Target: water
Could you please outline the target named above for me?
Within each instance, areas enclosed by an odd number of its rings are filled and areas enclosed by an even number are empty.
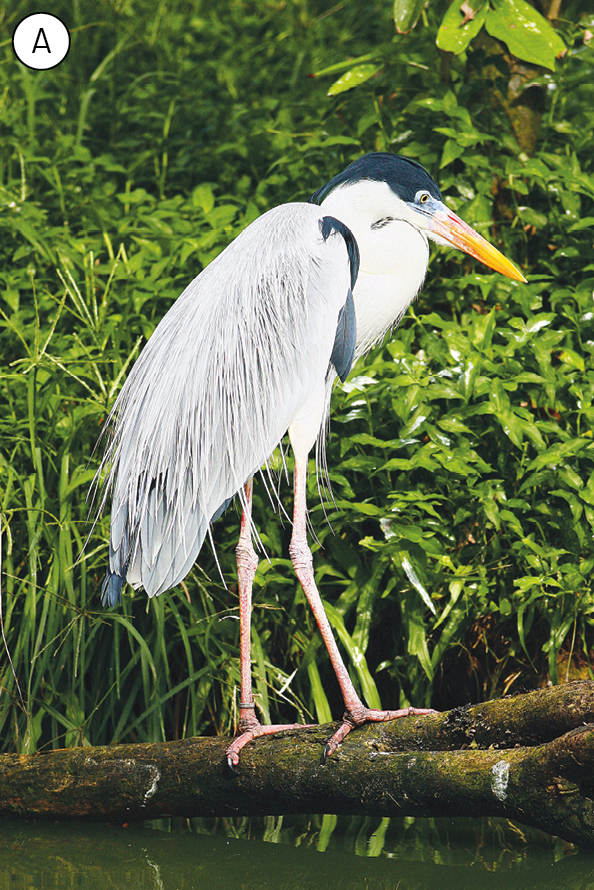
[[[498,819],[374,819],[362,817],[304,816],[259,819],[173,820],[127,826],[72,823],[0,821],[0,890],[96,890],[224,890],[262,890],[269,887],[278,890],[421,890],[456,890],[475,889],[568,890],[594,890],[594,853],[582,851],[540,833]]]

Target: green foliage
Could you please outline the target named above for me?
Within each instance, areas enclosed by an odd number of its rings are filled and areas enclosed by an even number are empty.
[[[471,4],[456,0],[449,7],[438,31],[437,44],[440,49],[458,54],[465,51],[484,26],[488,34],[505,43],[509,51],[521,60],[555,70],[555,59],[566,51],[565,43],[547,20],[526,0],[479,0]]]
[[[448,5],[437,34],[437,46],[442,50],[459,54],[466,50],[484,27],[489,35],[505,43],[510,52],[523,61],[555,70],[555,59],[566,51],[565,43],[547,20],[526,0],[455,0]],[[416,25],[426,4],[417,0],[394,0],[394,19],[398,33],[406,33]]]
[[[420,161],[436,176],[450,206],[522,266],[530,284],[516,285],[452,251],[433,251],[426,289],[391,341],[373,351],[336,392],[328,459],[334,499],[321,506],[313,464],[309,492],[318,583],[355,682],[371,705],[454,704],[561,677],[578,662],[588,671],[592,641],[594,337],[594,129],[592,120],[594,49],[582,43],[577,5],[568,4],[562,35],[571,52],[541,82],[545,103],[540,141],[533,158],[520,152],[502,103],[510,73],[488,44],[446,58],[434,45],[443,10],[431,8],[412,34],[392,37],[391,9],[350,3],[329,11],[320,3],[148,3],[103,1],[89,11],[67,4],[55,9],[73,31],[73,47],[61,67],[35,73],[15,63],[9,42],[3,45],[0,130],[0,508],[2,515],[2,615],[6,645],[0,658],[0,749],[26,751],[52,746],[152,740],[232,730],[237,686],[237,604],[233,564],[239,517],[233,508],[212,528],[226,589],[208,546],[183,585],[153,601],[127,590],[120,610],[101,610],[98,594],[107,559],[108,522],[85,497],[101,455],[94,447],[111,404],[146,338],[188,281],[262,211],[283,201],[302,200],[364,150],[393,150]],[[286,720],[337,717],[341,699],[287,555],[290,527],[272,509],[263,485],[256,485],[254,509],[267,553],[256,576],[254,619],[254,686],[263,716]],[[356,66],[372,73],[356,88],[327,99],[324,78]],[[9,29],[34,8],[23,2],[9,14]],[[282,497],[290,510],[290,490],[277,455]]]
[[[436,41],[439,48],[448,52],[452,52],[457,55],[465,51],[471,42],[480,32],[484,26],[489,12],[489,5],[485,3],[475,9],[473,17],[467,16],[461,8],[462,3],[453,2],[449,7],[439,28]]]
[[[332,85],[328,91],[328,96],[333,96],[351,89],[367,81],[381,71],[381,67],[371,63],[354,66],[343,75]]]
[[[455,0],[449,3],[437,32],[436,44],[439,49],[458,55],[465,52],[484,29],[488,35],[502,42],[517,59],[555,71],[555,59],[564,55],[567,49],[565,42],[551,24],[526,0]],[[429,5],[429,0],[395,0],[393,15],[398,34],[405,34],[415,28],[422,14]],[[352,62],[343,66],[350,68],[329,88],[328,95],[333,96],[356,87],[365,82],[382,70],[381,65],[369,64],[352,66]],[[342,65],[335,65],[316,74],[327,74],[339,69]],[[427,25],[426,10],[424,20]]]
[[[548,22],[525,0],[500,0],[493,3],[486,16],[485,27],[490,35],[504,42],[510,51],[524,61],[554,70],[555,66],[555,58],[564,53],[566,49],[564,42]]]

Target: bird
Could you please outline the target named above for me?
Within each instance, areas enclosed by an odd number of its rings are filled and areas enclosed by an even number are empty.
[[[367,708],[358,696],[337,645],[314,578],[312,553],[307,540],[306,485],[309,455],[316,441],[322,451],[334,382],[345,381],[355,362],[397,325],[423,286],[428,267],[430,242],[462,250],[494,270],[520,283],[527,280],[511,261],[447,207],[435,179],[415,160],[387,152],[372,152],[359,157],[304,202],[285,203],[267,211],[250,224],[185,288],[154,330],[123,385],[106,424],[110,436],[98,475],[105,477],[101,510],[111,497],[109,565],[101,592],[103,605],[117,605],[125,582],[153,597],[179,584],[191,569],[213,524],[237,495],[243,512],[236,552],[240,627],[240,692],[238,733],[225,752],[230,768],[236,771],[243,746],[258,737],[294,728],[299,724],[262,725],[256,716],[251,677],[250,639],[253,581],[258,566],[252,510],[253,480],[287,433],[294,457],[292,534],[289,549],[293,567],[312,610],[342,692],[345,708],[341,724],[324,748],[323,760],[332,755],[354,726],[435,712],[425,707],[383,711]]]

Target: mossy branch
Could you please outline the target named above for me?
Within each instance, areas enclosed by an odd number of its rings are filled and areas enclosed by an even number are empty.
[[[5,755],[0,756],[0,815],[36,818],[51,817],[126,822],[169,816],[256,815],[290,813],[321,813],[434,816],[502,816],[531,825],[586,847],[594,847],[594,682],[574,683],[422,718],[410,718],[383,725],[369,725],[352,732],[329,762],[322,764],[322,750],[332,730],[330,726],[306,728],[258,740],[242,750],[239,775],[230,772],[224,756],[227,738],[200,738],[168,743],[65,749],[35,756]]]

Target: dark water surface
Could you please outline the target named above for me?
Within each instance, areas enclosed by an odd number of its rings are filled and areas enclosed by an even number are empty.
[[[594,890],[594,855],[500,819],[376,819],[360,817],[282,817],[254,819],[172,820],[127,826],[72,823],[0,821],[0,890],[62,890],[66,888],[137,890],[199,890],[279,888],[283,890],[361,890],[460,890],[464,888],[542,890],[565,888]]]

